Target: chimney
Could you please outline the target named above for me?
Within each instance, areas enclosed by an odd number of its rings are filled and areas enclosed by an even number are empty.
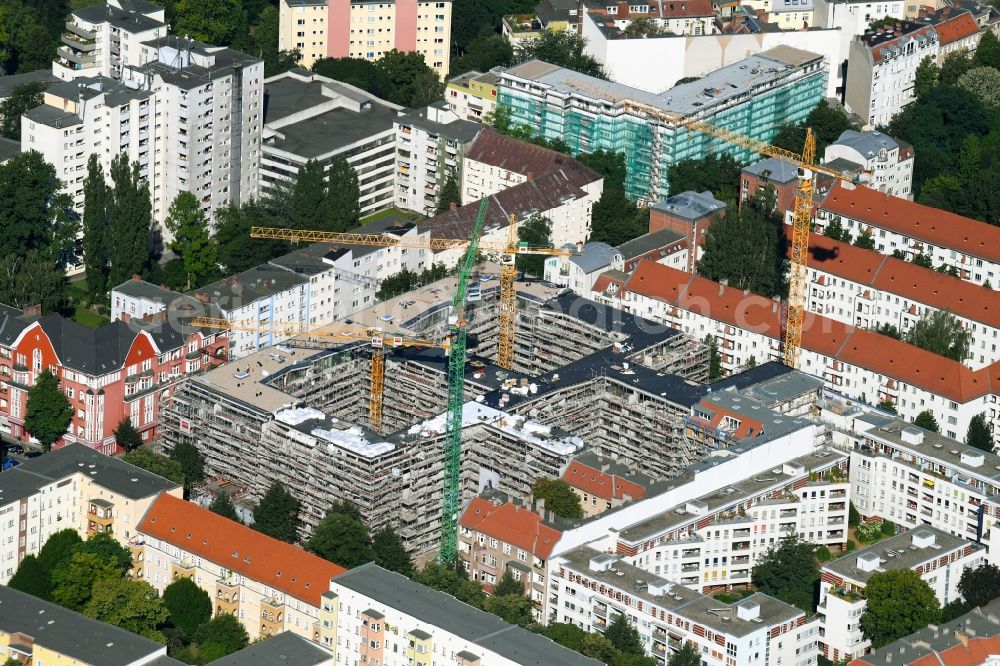
[[[22,315],[26,317],[41,317],[43,312],[41,304],[37,304],[33,305],[29,305],[22,308]]]
[[[776,313],[779,311],[780,301],[780,296],[773,296],[772,299],[772,313]]]
[[[141,281],[142,279],[141,275],[137,273],[135,274],[133,274],[131,279],[134,281]]]
[[[727,279],[723,279],[719,281],[719,289],[718,293],[720,297],[724,294],[724,289],[725,291],[726,286],[728,286],[728,281]]]
[[[450,202],[449,206],[449,210],[453,211],[457,209],[457,203],[455,202]]]
[[[954,635],[957,640],[965,647],[968,648],[969,639],[967,635],[963,634],[962,632],[956,631]]]

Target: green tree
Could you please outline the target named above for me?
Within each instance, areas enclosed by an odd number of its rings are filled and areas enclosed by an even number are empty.
[[[535,500],[544,500],[545,508],[560,516],[570,519],[580,519],[583,515],[579,497],[568,483],[560,479],[541,477],[532,484],[532,495]]]
[[[323,165],[314,160],[308,160],[298,171],[294,185],[292,203],[292,227],[297,229],[320,230],[326,229],[327,204],[326,200],[325,173]]]
[[[373,560],[381,567],[401,574],[408,577],[412,576],[415,569],[400,537],[392,528],[388,526],[374,533],[372,541]]]
[[[187,290],[206,284],[207,279],[216,275],[217,246],[211,241],[208,231],[208,221],[197,198],[191,192],[183,191],[176,196],[169,209],[165,225],[173,236],[173,240],[169,244],[170,248],[182,257],[187,280]]]
[[[990,426],[988,424],[985,414],[976,414],[970,421],[965,439],[965,444],[987,452],[993,452],[994,448]]]
[[[851,241],[851,234],[842,226],[841,217],[835,217],[828,223],[823,232],[825,236],[835,240],[850,243]]]
[[[868,250],[875,250],[875,242],[871,232],[863,229],[854,240],[853,244],[857,247]]]
[[[46,368],[38,376],[34,386],[29,390],[28,394],[25,417],[25,428],[39,441],[46,452],[50,450],[52,445],[65,434],[72,420],[73,409],[65,395],[60,388],[58,378]]]
[[[774,189],[768,188],[749,199],[738,209],[731,205],[726,215],[712,223],[707,232],[704,247],[704,254],[698,265],[699,272],[707,278],[717,281],[726,279],[731,286],[768,296],[778,295],[782,292],[785,238],[781,213],[776,210]]]
[[[518,224],[518,241],[534,247],[552,248],[551,233],[552,224],[549,218],[535,214]],[[542,276],[544,272],[545,255],[518,255],[515,259],[517,269],[530,275]]]
[[[21,141],[21,116],[30,110],[43,105],[43,92],[46,86],[39,82],[30,82],[16,86],[11,90],[9,95],[0,102],[0,136],[17,141]]]
[[[121,153],[112,160],[110,173],[113,184],[108,202],[108,212],[110,235],[109,251],[110,265],[109,283],[113,287],[123,283],[135,274],[141,274],[148,266],[150,259],[149,242],[151,231],[152,210],[148,183],[141,177],[138,162],[129,165],[127,154]]]
[[[844,131],[854,128],[844,110],[838,106],[831,106],[826,99],[822,99],[811,111],[806,120],[806,126],[811,127],[815,135],[817,146],[817,151],[822,151],[830,144],[835,142]],[[800,144],[795,152],[801,151],[803,145]]]
[[[377,97],[388,100],[393,95],[392,84],[386,75],[374,62],[359,58],[322,58],[313,62],[312,71],[323,76],[357,87]]]
[[[972,59],[972,54],[964,48],[950,53],[943,59],[938,78],[940,85],[947,86],[952,86],[956,84],[963,74],[973,66]]]
[[[170,460],[179,465],[184,478],[185,491],[189,494],[194,486],[204,480],[204,458],[195,444],[183,440],[175,446],[170,453]]]
[[[103,562],[110,562],[115,569],[123,574],[131,567],[131,552],[114,538],[110,532],[98,532],[89,536],[87,540],[74,547],[73,553],[86,553],[95,555]]]
[[[461,190],[455,171],[450,171],[439,194],[436,210],[438,214],[446,212],[450,209],[451,205],[461,206]]]
[[[973,67],[989,67],[996,70],[1000,68],[1000,39],[997,38],[996,34],[990,31],[984,31],[976,48],[972,61]]]
[[[549,623],[543,630],[544,635],[559,644],[577,652],[582,652],[583,641],[587,633],[581,628],[574,624],[568,623]]]
[[[722,201],[735,202],[737,198],[741,167],[729,153],[718,154],[710,153],[703,158],[682,160],[669,168],[668,175],[670,186],[669,192],[672,197],[686,191],[709,191]],[[800,152],[802,147],[800,144],[796,150]]]
[[[165,639],[156,628],[168,619],[169,613],[163,601],[151,585],[143,581],[120,577],[95,581],[90,599],[83,612],[90,617],[119,627],[126,630],[165,643]]]
[[[914,570],[906,568],[874,573],[869,579],[865,591],[867,603],[859,624],[865,637],[871,641],[874,650],[885,645],[938,621],[940,613],[940,605],[932,589]]]
[[[967,214],[971,203],[967,197],[962,181],[956,175],[948,174],[941,174],[931,178],[924,182],[917,199],[919,203],[929,206],[961,214]]]
[[[277,212],[283,204],[272,200],[252,200],[239,206],[232,205],[224,207],[216,212],[216,222],[214,240],[218,247],[218,260],[225,268],[227,273],[239,273],[287,253],[291,248],[287,242],[264,239],[255,239],[250,237],[251,226],[287,226],[290,216],[281,217]]]
[[[77,532],[72,527],[55,533],[44,544],[38,554],[38,564],[49,581],[54,570],[68,560],[72,554],[81,546],[82,540]]]
[[[897,410],[892,400],[888,399],[878,402],[877,408],[891,414],[898,414]]]
[[[83,246],[86,281],[89,293],[95,297],[103,295],[108,290],[108,222],[107,205],[109,194],[102,165],[98,159],[97,154],[91,154],[88,160],[87,175],[84,181]]]
[[[715,335],[709,334],[705,337],[704,341],[709,351],[708,381],[713,382],[723,377],[724,373],[722,365],[722,357],[719,351]]]
[[[286,51],[279,50],[279,10],[273,5],[267,4],[261,11],[251,32],[252,53],[259,54],[264,61],[264,77],[271,77],[289,70],[297,66],[297,62],[301,59],[301,54],[298,50]]]
[[[358,177],[355,171],[343,157],[337,157],[331,162],[327,176],[328,183],[325,206],[326,214],[323,229],[340,232],[347,231],[357,226],[360,215],[360,191]]]
[[[668,659],[667,666],[701,666],[701,658],[699,653],[692,642],[684,642],[681,647]]]
[[[799,539],[795,534],[783,538],[768,550],[753,569],[752,581],[758,590],[795,606],[807,612],[811,612],[813,607],[813,586],[820,576],[815,557],[815,546]]]
[[[0,257],[0,302],[19,309],[40,304],[43,312],[52,312],[60,309],[65,302],[65,274],[61,268],[53,265],[45,254],[37,250],[30,250],[23,254],[11,254]]]
[[[9,587],[42,599],[50,599],[50,585],[49,576],[39,563],[38,557],[30,554],[24,557],[13,575],[7,583]]]
[[[72,199],[63,191],[54,167],[46,162],[38,151],[28,151],[16,155],[0,166],[0,257],[23,256],[32,251],[39,252],[34,260],[43,263],[45,270],[52,270],[53,265],[63,266],[72,253],[79,227],[79,218],[73,209]]]
[[[967,568],[963,571],[958,588],[964,599],[970,607],[977,607],[987,604],[1000,596],[1000,569],[989,562],[975,568]]]
[[[597,632],[592,632],[583,637],[580,653],[586,656],[606,664],[611,664],[613,660],[618,653],[613,643],[603,635]]]
[[[592,232],[589,240],[595,242],[603,242],[616,247],[623,243],[645,234],[648,230],[648,209],[640,210],[627,196],[625,190],[617,187],[605,187],[601,196],[592,208]]]
[[[439,591],[444,592],[471,606],[482,609],[485,603],[485,595],[479,583],[469,580],[466,572],[460,561],[453,565],[444,564],[429,560],[414,576],[415,581]]]
[[[971,335],[948,310],[938,310],[926,313],[910,328],[905,337],[906,342],[945,357],[959,361],[963,361],[969,356]]]
[[[975,95],[986,108],[992,110],[1000,108],[1000,70],[990,66],[978,66],[969,70],[960,77],[958,81],[959,86]],[[985,34],[993,35],[987,31]]]
[[[51,581],[51,597],[54,602],[75,611],[82,611],[90,601],[94,585],[100,581],[122,578],[124,571],[111,560],[103,559],[95,553],[81,552],[73,552],[68,561],[52,572]]]
[[[628,38],[643,38],[660,36],[664,34],[664,30],[653,19],[645,17],[640,17],[632,20],[624,30],[624,35]]]
[[[471,42],[468,49],[460,56],[451,60],[451,75],[456,75],[472,70],[484,72],[498,66],[507,66],[513,64],[514,54],[513,49],[510,43],[504,36],[489,32],[481,35]]]
[[[604,188],[615,188],[624,190],[627,176],[627,168],[624,153],[600,149],[591,153],[582,153],[576,158],[581,162],[601,175],[604,179]]]
[[[498,616],[506,622],[524,627],[534,622],[532,610],[533,606],[531,600],[522,595],[512,594],[510,595],[494,595],[485,599],[484,606],[485,610]]]
[[[513,595],[524,595],[524,587],[522,583],[514,578],[510,570],[505,570],[492,593],[496,596]]]
[[[588,75],[600,78],[606,78],[603,69],[598,61],[585,52],[586,40],[574,31],[544,31],[539,38],[521,41],[515,48],[515,59],[519,62],[535,58]]]
[[[116,444],[121,447],[127,452],[139,448],[142,444],[141,436],[132,424],[130,417],[126,417],[119,422],[118,426],[113,432]]]
[[[163,602],[168,611],[170,621],[181,633],[185,638],[192,639],[199,627],[209,621],[212,615],[212,602],[208,594],[189,578],[180,578],[166,587],[163,593]]]
[[[213,46],[232,46],[236,48],[243,48],[247,45],[248,19],[244,4],[239,0],[178,0],[175,6],[176,18],[172,32],[181,35],[187,35],[194,39]]]
[[[332,509],[318,524],[313,535],[306,544],[305,549],[346,568],[357,567],[374,559],[370,538],[369,529],[365,523],[349,514]]]
[[[121,459],[124,461],[183,486],[185,482],[183,470],[179,463],[161,454],[154,452],[150,447],[141,447],[125,454]]]
[[[390,87],[390,94],[386,99],[396,104],[413,108],[421,108],[443,98],[444,84],[433,69],[429,67],[420,53],[414,52],[404,52],[394,49],[386,52],[375,64],[383,74]]]
[[[298,538],[300,502],[295,499],[284,487],[280,482],[274,482],[265,493],[259,504],[255,508],[253,512],[254,521],[251,526],[258,531],[277,539],[290,543],[296,543]]]
[[[879,334],[887,336],[898,340],[902,340],[902,335],[894,325],[890,324],[882,324],[872,330]]]
[[[195,641],[200,644],[199,654],[203,661],[214,660],[242,649],[248,645],[249,637],[244,627],[236,617],[226,613],[217,615],[199,627],[195,634]]]
[[[242,522],[237,511],[235,506],[229,496],[225,493],[218,493],[209,506],[209,510],[217,514],[236,522]]]
[[[924,95],[937,85],[940,74],[940,69],[936,64],[935,59],[931,56],[926,56],[921,61],[916,70],[914,92],[917,97]]]
[[[924,410],[915,417],[913,421],[914,425],[927,430],[937,433],[939,432],[939,425],[933,414],[930,410]]]
[[[617,614],[614,619],[605,630],[604,635],[614,646],[619,651],[626,654],[643,654],[644,652],[642,641],[637,630],[623,614]]]

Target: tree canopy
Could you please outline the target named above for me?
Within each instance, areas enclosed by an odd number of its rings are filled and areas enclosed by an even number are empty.
[[[219,274],[216,267],[217,253],[217,246],[210,238],[208,231],[208,221],[199,201],[191,192],[183,191],[176,196],[169,209],[165,222],[165,226],[173,236],[173,240],[169,243],[169,247],[182,258],[187,282],[187,290],[202,286],[213,280]]]
[[[14,574],[9,580],[7,585],[12,588],[42,599],[49,599],[49,576],[39,563],[38,557],[30,554],[23,558]]]
[[[541,477],[532,484],[532,493],[535,500],[544,500],[545,508],[562,517],[572,519],[582,518],[583,514],[579,497],[565,480]]]
[[[574,31],[544,31],[538,38],[524,40],[518,43],[515,49],[515,60],[519,62],[535,58],[585,74],[601,78],[606,78],[603,68],[597,60],[585,52],[586,39]]]
[[[504,36],[489,32],[485,32],[469,43],[468,48],[459,56],[451,59],[451,75],[457,75],[471,70],[486,72],[497,66],[507,66],[513,64],[514,58],[514,52],[510,43]],[[453,23],[457,19],[453,16]]]
[[[180,467],[184,480],[185,490],[189,495],[193,486],[204,480],[204,458],[195,444],[188,441],[182,441],[175,445],[170,454],[171,461],[176,462]]]
[[[518,224],[518,241],[534,247],[552,247],[551,236],[552,222],[546,217],[536,214]],[[533,276],[542,276],[544,273],[545,255],[519,255],[515,258],[517,269]]]
[[[284,241],[250,238],[250,229],[254,226],[286,226],[291,218],[287,208],[288,202],[283,200],[286,191],[290,195],[290,190],[278,188],[278,194],[263,199],[251,200],[239,206],[231,205],[219,209],[215,216],[216,221],[214,239],[218,247],[218,261],[224,266],[227,273],[239,273],[287,253],[290,249],[290,245]]]
[[[819,577],[819,573],[815,557],[815,546],[799,539],[797,535],[791,535],[783,538],[768,550],[753,569],[752,581],[758,590],[795,606],[807,612],[813,612],[814,586]]]
[[[186,637],[193,638],[199,627],[210,620],[212,613],[212,602],[208,594],[189,578],[183,577],[167,585],[163,593],[163,601],[168,611],[170,622]]]
[[[202,624],[196,632],[195,639],[199,644],[199,655],[203,663],[210,662],[242,649],[248,645],[249,637],[244,627],[236,617],[227,613],[221,613],[212,618],[209,622]]]
[[[274,482],[268,489],[259,503],[253,511],[254,522],[251,526],[256,530],[274,538],[290,543],[296,543],[298,538],[300,502],[293,497],[280,482]]]
[[[968,568],[963,571],[958,587],[960,593],[970,607],[978,607],[986,604],[1000,597],[1000,568],[990,563],[985,563],[975,568]]]
[[[244,49],[247,45],[248,25],[248,16],[242,0],[178,0],[175,5],[176,20],[173,25],[173,33],[187,36],[214,46],[231,46]]]
[[[469,580],[465,571],[460,562],[456,565],[445,564],[434,561],[429,561],[414,576],[414,581],[451,595],[469,605],[480,609],[484,608],[485,595],[479,583]]]
[[[91,154],[88,159],[87,174],[84,181],[83,246],[86,282],[89,293],[95,297],[104,295],[108,289],[109,265],[109,249],[111,242],[109,235],[108,202],[110,195],[106,182],[103,167],[96,154]]]
[[[124,454],[122,460],[181,485],[185,484],[183,469],[179,463],[161,454],[155,452],[150,448],[144,446]]]
[[[936,433],[940,432],[938,423],[930,410],[924,410],[915,417],[913,423],[919,427]]]
[[[41,444],[45,451],[49,451],[52,445],[66,433],[72,421],[73,409],[60,387],[58,378],[46,368],[39,374],[35,383],[28,393],[25,417],[25,427]]]
[[[414,572],[413,564],[400,537],[392,528],[388,526],[374,533],[372,541],[372,549],[375,563],[384,568],[401,574],[408,577],[412,576]]]
[[[871,641],[874,650],[938,621],[941,609],[938,600],[930,586],[913,569],[903,568],[874,573],[869,579],[865,589],[866,607],[860,621],[860,626],[866,638]]]
[[[642,641],[637,630],[623,614],[617,614],[605,630],[604,635],[614,646],[619,651],[626,654],[636,654],[640,655],[644,653]]]
[[[127,452],[137,449],[142,445],[142,440],[140,435],[132,423],[130,417],[126,417],[119,422],[118,426],[113,432],[116,444],[121,447]]]
[[[229,496],[224,493],[218,493],[209,506],[209,510],[213,512],[236,522],[241,522],[240,518],[235,506]]]
[[[994,448],[991,430],[986,418],[986,414],[976,414],[970,421],[965,439],[965,444],[987,452],[993,452]]]
[[[21,116],[28,111],[42,105],[43,99],[44,84],[37,82],[29,82],[14,87],[8,96],[0,102],[0,135],[19,142],[21,138]]]
[[[113,183],[107,205],[110,235],[109,252],[110,265],[109,284],[113,287],[123,283],[136,274],[143,274],[149,267],[151,256],[149,245],[151,233],[152,213],[149,183],[141,176],[138,162],[130,164],[126,153],[121,153],[112,160],[110,174]]]
[[[165,643],[164,638],[156,628],[168,619],[170,613],[154,588],[148,582],[127,578],[118,577],[104,580],[99,580],[94,584],[91,597],[83,612],[87,615],[100,621],[109,623],[142,636]]]
[[[315,553],[323,558],[347,568],[353,568],[373,560],[374,556],[368,527],[351,507],[337,503],[318,524],[313,535],[306,544],[306,550]]]
[[[119,568],[114,560],[100,558],[99,554],[77,551],[70,556],[69,560],[53,571],[51,577],[52,600],[67,608],[80,612],[86,607],[91,599],[94,586],[101,581],[121,578],[124,574],[124,570]]]
[[[961,326],[956,317],[945,309],[926,312],[909,330],[905,336],[905,341],[921,348],[939,355],[959,361],[963,361],[968,357],[971,343],[971,333]]]
[[[455,171],[449,171],[446,179],[439,193],[436,211],[440,214],[448,211],[453,204],[457,207],[462,205],[460,184]]]
[[[701,658],[699,653],[692,642],[684,642],[680,648],[668,659],[667,666],[701,666]]]

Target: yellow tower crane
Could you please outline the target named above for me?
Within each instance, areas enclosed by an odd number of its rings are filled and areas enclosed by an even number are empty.
[[[507,241],[503,243],[480,241],[479,246],[480,251],[495,253],[500,256],[501,272],[500,276],[499,325],[497,365],[508,370],[513,369],[517,306],[515,282],[517,274],[516,255],[540,255],[568,257],[579,253],[579,249],[539,247],[519,242],[515,216],[511,215]],[[346,233],[264,227],[251,227],[251,238],[264,238],[294,242],[311,242],[352,245],[440,250],[464,249],[471,241],[462,239],[404,239],[380,234]]]
[[[190,322],[192,326],[211,329],[257,332],[265,331],[284,336],[294,337],[327,345],[333,345],[354,342],[368,342],[371,349],[369,415],[369,421],[372,428],[378,430],[382,423],[384,373],[385,369],[385,347],[430,347],[448,349],[448,341],[435,341],[405,336],[394,333],[387,333],[377,328],[368,328],[359,326],[327,325],[310,327],[297,322],[262,322],[254,320],[228,320],[223,318],[197,317]]]
[[[788,304],[786,312],[783,346],[783,360],[787,366],[797,369],[799,364],[806,291],[808,248],[812,217],[814,179],[815,173],[821,173],[843,181],[854,183],[857,179],[844,173],[815,164],[815,139],[811,128],[807,128],[803,151],[799,153],[780,148],[733,130],[722,128],[699,120],[688,120],[678,114],[671,114],[642,103],[627,101],[623,105],[633,110],[679,127],[706,135],[766,156],[784,160],[798,165],[797,184],[793,214],[790,259]]]

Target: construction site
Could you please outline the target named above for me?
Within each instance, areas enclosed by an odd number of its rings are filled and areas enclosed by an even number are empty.
[[[372,530],[394,526],[413,555],[433,554],[439,546],[446,474],[449,351],[431,346],[399,346],[375,351],[369,342],[320,340],[314,335],[304,335],[191,379],[179,388],[163,417],[162,444],[168,451],[180,441],[193,441],[206,456],[206,474],[247,490],[248,499],[257,500],[274,481],[280,481],[302,502],[303,535],[309,535],[334,501],[346,500],[356,504]],[[484,264],[475,271],[479,294],[467,305],[468,349],[464,375],[458,493],[461,505],[483,490],[495,489],[530,502],[531,484],[540,477],[559,477],[574,457],[586,451],[612,457],[655,479],[670,479],[711,449],[707,443],[685,435],[685,421],[706,390],[708,352],[704,344],[667,327],[592,302],[542,282],[517,283],[517,321],[512,369],[497,366],[500,291],[496,265]],[[439,341],[446,338],[456,278],[446,278],[355,315],[349,324],[365,327],[387,326],[386,313],[405,320],[391,326],[392,334]],[[380,418],[372,423],[372,362],[384,362]]]

